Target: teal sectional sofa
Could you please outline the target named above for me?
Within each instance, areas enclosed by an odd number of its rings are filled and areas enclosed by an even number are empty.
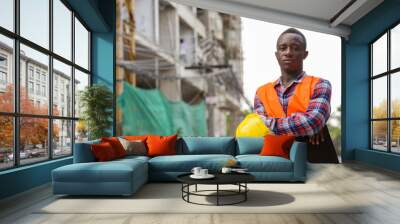
[[[208,169],[212,172],[217,172],[231,159],[236,160],[241,167],[246,169],[256,177],[256,181],[263,182],[304,182],[306,178],[307,155],[306,144],[294,141],[290,153],[290,159],[272,156],[259,156],[263,143],[263,138],[206,137],[184,137],[177,140],[177,155],[151,157],[141,156],[129,156],[121,159],[105,162],[96,162],[89,145],[99,142],[95,141],[75,144],[74,163],[52,170],[52,185],[54,194],[83,195],[131,195],[147,182],[176,181],[176,177],[181,174],[190,172],[193,167],[199,166]]]

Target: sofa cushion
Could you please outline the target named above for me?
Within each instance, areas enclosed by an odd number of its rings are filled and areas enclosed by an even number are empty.
[[[234,155],[235,151],[235,139],[232,137],[183,137],[178,141],[177,146],[178,151],[177,154],[193,155],[206,154],[219,154]]]
[[[146,156],[147,154],[147,149],[144,142],[140,140],[127,140],[123,138],[118,137],[119,140],[124,148],[126,152],[126,155],[135,155]]]
[[[104,162],[80,163],[72,164],[57,168],[52,172],[53,176],[53,181],[64,182],[128,182],[132,181],[132,177],[135,172],[147,172],[147,165],[145,161],[131,159],[130,161],[124,160],[119,160]]]
[[[100,140],[103,142],[107,142],[111,144],[117,157],[120,158],[126,156],[126,152],[123,146],[120,142],[118,138],[119,137],[104,137]]]
[[[211,155],[183,155],[167,156],[163,156],[155,157],[149,160],[149,170],[154,172],[155,171],[160,171],[167,172],[171,171],[178,172],[191,172],[192,167],[202,167],[208,169],[213,172],[219,171],[227,162],[227,161],[231,159],[236,159],[230,155],[217,155],[213,154]]]
[[[175,155],[176,153],[176,147],[177,135],[172,135],[170,136],[148,136],[147,140],[146,141],[148,148],[148,156],[154,157],[155,156],[171,155]]]
[[[115,152],[110,143],[106,142],[104,142],[97,144],[93,144],[91,145],[91,149],[97,161],[101,161],[100,162],[113,160],[117,158],[118,158]]]
[[[277,156],[289,159],[290,150],[295,138],[294,136],[286,135],[266,135],[264,138],[264,144],[262,149],[260,153],[261,156]]]
[[[292,172],[293,170],[293,165],[292,161],[289,160],[282,157],[272,156],[249,155],[239,155],[235,157],[238,161],[241,168],[247,168],[249,172]]]
[[[236,139],[237,143],[236,148],[236,155],[251,154],[259,154],[263,146],[264,142],[264,138],[260,137],[239,137],[237,138]]]
[[[126,157],[115,160],[112,162],[128,162],[128,163],[132,161],[139,160],[137,161],[147,162],[151,158],[146,156],[133,155],[129,155],[131,156],[126,156]]]

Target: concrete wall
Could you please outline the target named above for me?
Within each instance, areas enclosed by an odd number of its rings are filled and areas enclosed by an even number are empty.
[[[161,80],[160,81],[160,89],[167,98],[172,101],[178,101],[182,100],[181,81],[180,79],[163,79]],[[165,77],[172,76],[176,76],[177,74],[177,70],[175,69],[170,69],[165,71],[165,70],[160,72],[161,75]]]
[[[175,57],[177,57],[178,53],[178,48],[179,44],[178,39],[179,34],[178,23],[178,16],[175,10],[171,7],[168,7],[164,9],[160,9],[160,13],[159,17],[160,19],[159,23],[160,43],[161,48],[167,52]]]
[[[136,31],[140,34],[155,42],[156,38],[155,31],[156,27],[155,26],[155,0],[136,0],[135,3],[135,14]],[[158,6],[158,2],[157,0],[157,4]]]

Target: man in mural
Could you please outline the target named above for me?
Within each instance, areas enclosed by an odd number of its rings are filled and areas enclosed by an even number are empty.
[[[293,28],[289,28],[280,35],[277,41],[276,50],[275,54],[281,70],[281,75],[279,79],[261,86],[257,90],[254,101],[254,110],[262,119],[265,124],[274,135],[290,135],[301,141],[308,141],[308,158],[310,162],[332,162],[337,163],[337,157],[328,131],[326,127],[326,123],[330,115],[331,85],[329,81],[324,79],[307,74],[303,69],[303,61],[308,55],[306,40],[305,36],[299,31]]]

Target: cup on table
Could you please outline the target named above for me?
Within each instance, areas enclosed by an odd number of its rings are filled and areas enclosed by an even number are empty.
[[[198,175],[202,175],[200,173],[202,169],[202,167],[196,167],[192,168],[191,172],[195,175],[200,176]]]
[[[208,169],[201,169],[200,172],[200,176],[207,176],[208,174]]]
[[[221,172],[224,173],[229,173],[233,170],[231,168],[227,167],[222,167],[222,168]]]

